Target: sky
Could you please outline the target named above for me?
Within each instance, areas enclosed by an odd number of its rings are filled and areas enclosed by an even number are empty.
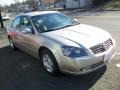
[[[9,5],[16,2],[14,1],[16,0],[0,0],[0,5],[1,5],[5,6],[3,5]],[[24,0],[20,0],[18,1],[22,1]]]

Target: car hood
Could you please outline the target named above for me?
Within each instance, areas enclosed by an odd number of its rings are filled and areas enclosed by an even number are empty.
[[[61,39],[66,39],[71,41],[74,42],[78,43],[83,46],[87,48],[89,48],[95,45],[102,43],[108,39],[111,38],[110,34],[107,32],[99,28],[88,25],[82,24],[78,24],[80,25],[77,25],[66,28],[59,30],[48,32],[47,33],[48,36],[51,36],[55,38],[57,37],[61,37]]]

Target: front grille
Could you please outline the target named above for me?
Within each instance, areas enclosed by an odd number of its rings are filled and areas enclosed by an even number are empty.
[[[93,53],[96,54],[101,53],[109,49],[111,45],[113,45],[112,41],[113,40],[109,39],[108,40],[100,44],[90,48]]]

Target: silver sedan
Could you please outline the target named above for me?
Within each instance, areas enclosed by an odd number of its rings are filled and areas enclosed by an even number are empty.
[[[74,74],[84,74],[92,72],[104,66],[107,62],[111,60],[114,55],[115,51],[115,41],[109,33],[99,28],[95,27],[89,25],[81,24],[78,22],[59,12],[55,11],[44,11],[40,12],[35,12],[23,14],[18,16],[14,18],[11,24],[7,29],[9,42],[10,42],[10,45],[14,50],[18,48],[28,53],[42,61],[45,70],[49,73],[53,75],[56,75],[60,73],[60,72],[64,72]]]

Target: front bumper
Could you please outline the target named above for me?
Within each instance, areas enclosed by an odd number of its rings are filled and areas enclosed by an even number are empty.
[[[105,52],[97,55],[91,55],[86,57],[78,58],[70,58],[62,55],[56,54],[56,58],[60,69],[62,73],[63,72],[72,74],[79,75],[86,74],[94,71],[104,66],[105,64],[106,66],[106,63],[112,59],[115,54],[115,48],[116,47],[112,46]],[[111,52],[111,56],[109,57],[108,58],[108,59],[104,61],[105,55],[107,55],[109,53]]]

